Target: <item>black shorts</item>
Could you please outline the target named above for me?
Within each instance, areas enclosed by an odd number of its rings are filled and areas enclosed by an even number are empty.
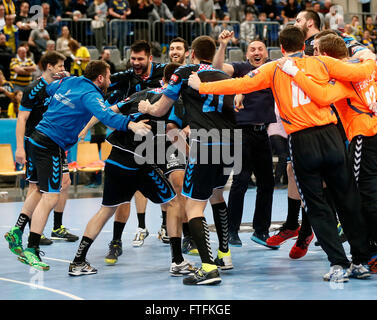
[[[179,170],[184,171],[186,166],[186,161],[185,157],[178,149],[173,147],[171,143],[167,143],[166,146],[166,156],[163,164],[157,164],[158,167],[162,170],[163,174],[168,178],[171,172]]]
[[[182,195],[195,200],[204,201],[208,200],[211,196],[214,189],[219,189],[224,188],[229,178],[230,172],[233,167],[233,163],[229,164],[224,163],[221,158],[215,160],[212,155],[212,151],[213,147],[208,146],[208,161],[203,161],[200,156],[200,148],[197,148],[196,153],[191,144],[189,160],[186,167],[182,191]],[[221,147],[219,147],[220,153],[221,156]]]
[[[30,138],[28,138],[28,155],[27,178],[29,182],[38,183],[41,192],[50,193],[59,193],[61,188],[63,163],[64,151],[54,142],[48,137],[38,131],[34,131]]]
[[[25,149],[26,157],[25,171],[26,175],[26,180],[30,183],[37,183],[37,179],[36,175],[32,176],[33,168],[31,157],[31,155],[32,143],[30,142],[28,137],[25,137],[24,145]],[[64,174],[69,173],[69,171],[68,162],[65,151],[62,154],[62,173]]]
[[[146,164],[141,166],[136,164],[133,159],[133,155],[127,152],[122,152],[113,148],[109,157],[106,161],[103,197],[102,206],[117,206],[123,203],[130,202],[136,191],[140,191],[143,195],[154,203],[159,204],[166,203],[173,199],[176,195],[173,188],[162,172],[157,166]],[[120,160],[119,156],[123,153],[124,157]]]

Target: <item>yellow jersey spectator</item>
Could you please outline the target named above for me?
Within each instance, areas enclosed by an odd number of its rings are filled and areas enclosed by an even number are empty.
[[[5,18],[5,24],[1,31],[1,33],[5,34],[6,38],[6,46],[11,48],[13,52],[15,54],[18,46],[18,28],[13,24],[14,20],[14,16],[12,15],[6,15]]]
[[[71,65],[71,69],[70,71],[71,75],[77,76],[81,76],[85,70],[85,69],[87,65],[90,60],[90,54],[88,50],[85,46],[81,46],[76,40],[72,39],[68,42],[68,47],[69,47],[72,54],[71,57],[73,61]]]
[[[10,81],[13,85],[15,90],[19,90],[23,91],[32,81],[32,73],[36,71],[36,66],[34,62],[29,58],[27,58],[27,50],[24,46],[20,46],[17,51],[17,56],[11,60],[10,67]]]
[[[22,99],[23,93],[22,91],[18,90],[14,92],[14,99],[12,99],[13,101],[9,104],[8,109],[8,118],[17,118],[18,113],[20,104]]]

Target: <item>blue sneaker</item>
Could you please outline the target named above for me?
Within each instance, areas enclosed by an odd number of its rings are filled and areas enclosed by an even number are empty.
[[[370,277],[371,275],[369,269],[369,267],[367,266],[361,265],[363,264],[356,265],[352,263],[350,267],[347,270],[347,274],[349,278],[364,279],[366,279]]]
[[[231,246],[238,247],[242,247],[242,242],[239,237],[238,232],[230,231],[229,234],[229,243]]]
[[[268,233],[260,233],[254,232],[252,236],[251,235],[251,240],[257,243],[272,249],[279,249],[280,246],[276,246],[268,245],[266,241],[270,237]]]

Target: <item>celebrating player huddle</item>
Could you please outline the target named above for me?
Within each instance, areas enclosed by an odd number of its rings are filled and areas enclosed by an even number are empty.
[[[225,71],[214,68],[212,64],[216,51],[216,43],[208,36],[197,37],[192,44],[190,56],[191,64],[183,64],[189,52],[185,40],[178,38],[171,42],[171,63],[164,65],[154,63],[146,41],[136,42],[131,49],[131,68],[110,77],[109,65],[100,61],[90,61],[82,77],[65,77],[46,85],[46,92],[50,97],[48,107],[33,133],[28,133],[29,162],[34,166],[28,181],[36,186],[32,195],[26,198],[23,211],[15,226],[5,236],[11,250],[21,262],[41,270],[49,270],[49,266],[41,260],[39,253],[40,240],[50,211],[56,206],[62,185],[62,172],[65,152],[98,121],[115,129],[107,139],[112,149],[105,166],[104,193],[101,207],[88,223],[68,272],[72,276],[95,274],[99,271],[85,259],[90,247],[108,220],[115,214],[114,233],[107,262],[114,264],[122,253],[120,237],[129,215],[130,202],[137,191],[155,204],[167,204],[167,219],[163,223],[165,235],[170,245],[172,258],[170,272],[172,276],[186,276],[183,280],[184,285],[215,285],[222,281],[219,271],[234,268],[229,245],[227,204],[223,196],[223,191],[231,173],[238,174],[242,163],[242,136],[238,135],[236,112],[244,108],[241,95],[270,88],[288,137],[289,151],[298,192],[309,222],[320,245],[329,258],[330,270],[322,278],[327,281],[345,282],[351,278],[364,279],[376,272],[377,244],[377,143],[376,65],[375,56],[368,50],[360,50],[349,60],[345,41],[336,34],[329,34],[317,39],[315,50],[319,55],[311,57],[304,55],[305,35],[299,27],[287,26],[280,33],[279,38],[284,59],[264,63],[241,78],[231,78]],[[339,237],[333,213],[324,195],[325,184],[335,205],[336,212],[351,248],[352,262],[348,259]],[[208,200],[211,204],[219,245],[216,257],[212,254],[208,227],[204,212]],[[202,263],[200,267],[183,258],[182,253],[198,252]],[[25,225],[33,216],[27,248],[23,249],[22,236]],[[340,118],[350,144],[347,150],[337,126]],[[139,228],[136,240],[142,243],[148,233],[144,223]],[[150,143],[152,148],[141,153],[139,147]],[[164,154],[163,161],[156,156],[162,149]],[[182,230],[185,238],[182,249]],[[158,138],[161,134],[167,137],[162,140]]]

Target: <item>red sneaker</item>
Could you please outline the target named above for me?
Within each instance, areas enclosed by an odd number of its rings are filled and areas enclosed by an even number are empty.
[[[295,244],[292,248],[289,254],[289,257],[292,259],[298,259],[306,255],[309,246],[311,242],[314,237],[314,233],[311,234],[311,235],[305,238],[305,240],[298,245],[297,246],[298,239]]]
[[[374,256],[370,259],[368,263],[369,267],[369,269],[370,273],[377,274],[377,255]]]
[[[281,229],[278,234],[275,235],[270,237],[266,240],[266,243],[271,246],[279,246],[288,240],[294,237],[298,236],[298,235],[300,228],[299,226],[297,229],[293,230],[285,229]]]

